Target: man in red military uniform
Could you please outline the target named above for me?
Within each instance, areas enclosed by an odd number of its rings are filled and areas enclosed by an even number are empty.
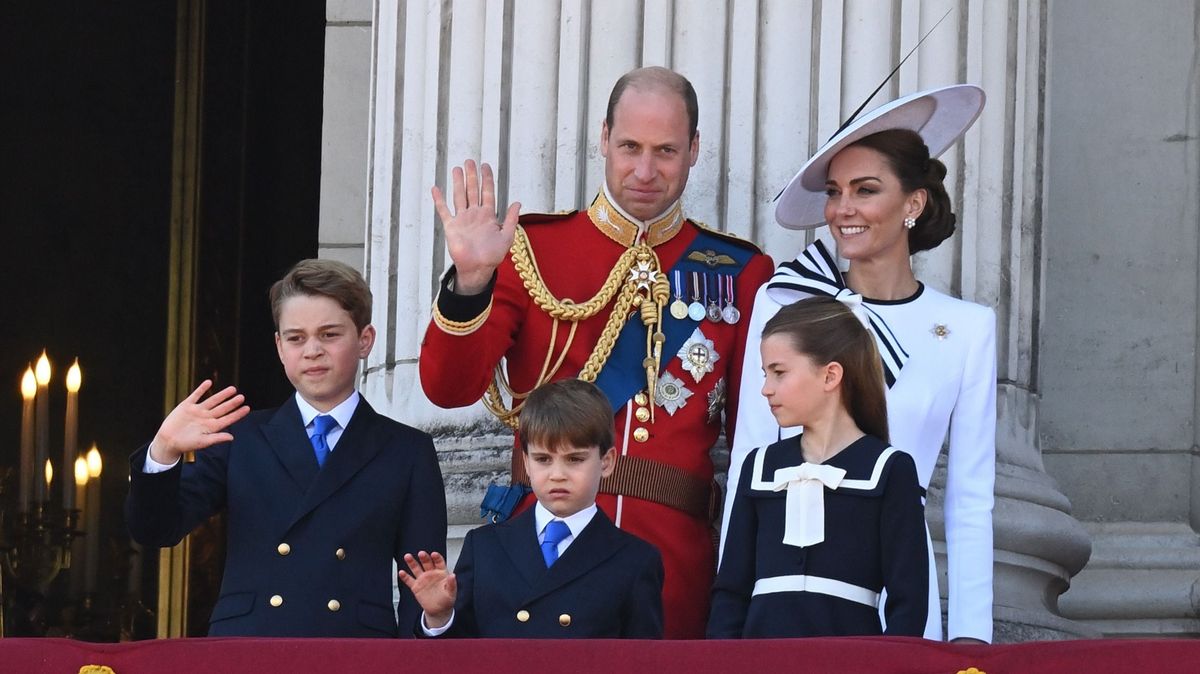
[[[605,183],[586,212],[518,217],[520,204],[511,204],[502,222],[497,217],[492,173],[486,163],[478,174],[473,161],[453,171],[453,213],[436,186],[433,195],[454,267],[446,274],[420,354],[421,381],[429,399],[442,407],[466,406],[480,399],[502,420],[517,429],[523,396],[542,383],[573,376],[595,382],[614,404],[618,459],[613,475],[603,481],[597,503],[618,526],[656,545],[663,556],[665,637],[702,639],[715,563],[712,529],[715,497],[710,449],[719,437],[723,413],[731,437],[749,311],[757,288],[772,274],[772,261],[751,244],[708,229],[684,217],[680,198],[699,150],[696,95],[689,81],[668,69],[652,67],[627,72],[613,88],[599,146],[605,159]],[[514,453],[513,483],[526,481],[520,453]]]

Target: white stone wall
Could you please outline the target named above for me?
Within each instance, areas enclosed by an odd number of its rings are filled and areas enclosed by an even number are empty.
[[[806,157],[825,140],[929,28],[949,10],[951,14],[869,107],[916,90],[961,81],[980,83],[990,94],[990,105],[965,142],[945,155],[961,216],[961,236],[916,261],[920,278],[935,286],[998,308],[1001,315],[1001,378],[1024,388],[1030,380],[1031,327],[1039,174],[1025,165],[1040,152],[1042,1],[879,0],[738,2],[722,0],[456,0],[444,2],[376,0],[373,17],[370,112],[362,113],[362,55],[363,2],[347,2],[329,30],[326,107],[326,148],[332,150],[323,175],[322,254],[349,257],[354,218],[365,235],[365,269],[376,297],[375,323],[383,337],[369,363],[363,387],[370,399],[398,416],[428,427],[486,419],[481,411],[447,413],[430,406],[420,391],[415,362],[438,276],[449,265],[428,194],[432,185],[446,186],[451,167],[469,157],[491,162],[498,171],[500,200],[520,200],[526,212],[585,207],[602,180],[602,160],[596,148],[609,90],[619,74],[639,65],[666,65],[690,77],[700,96],[701,153],[684,198],[690,216],[758,242],[776,258],[790,257],[807,241],[774,225],[771,201]],[[354,136],[367,118],[370,157],[361,157]]]
[[[1137,3],[1062,0],[1049,4],[1049,41],[1044,253],[1044,315],[1039,344],[1042,440],[1048,470],[1058,479],[1096,543],[1092,560],[1061,601],[1063,613],[1120,636],[1200,636],[1200,538],[1200,463],[1197,458],[1200,365],[1196,360],[1200,256],[1200,5],[1192,0],[1159,0]]]
[[[338,259],[361,270],[364,266],[364,252],[371,71],[372,23],[372,0],[328,0],[326,4],[326,25],[322,139],[319,227],[319,257]]]
[[[446,411],[433,408],[421,392],[415,364],[438,278],[449,264],[429,196],[431,185],[447,186],[451,167],[467,158],[483,159],[497,168],[499,200],[521,200],[525,212],[580,208],[589,202],[602,180],[602,160],[596,147],[609,92],[618,75],[638,65],[665,65],[688,75],[699,93],[701,153],[684,196],[689,216],[756,241],[777,259],[790,257],[807,243],[805,236],[774,225],[772,199],[801,164],[945,13],[950,15],[867,108],[913,91],[956,82],[979,83],[989,95],[988,107],[964,140],[943,157],[960,224],[959,234],[938,249],[916,257],[917,274],[928,284],[997,309],[999,369],[996,616],[1003,638],[1039,638],[1086,633],[1048,613],[1047,598],[1057,597],[1088,557],[1088,538],[1069,515],[1070,505],[1043,470],[1038,443],[1038,346],[1043,305],[1043,202],[1046,95],[1046,0],[373,0],[329,3],[325,131],[327,152],[322,181],[322,255],[360,256],[376,299],[374,321],[381,337],[365,371],[362,390],[378,409],[438,434],[453,524],[473,522],[483,484],[507,470],[505,440],[482,409]],[[940,496],[936,476],[929,509],[936,550],[942,554]],[[363,55],[362,23],[369,12],[370,49]]]

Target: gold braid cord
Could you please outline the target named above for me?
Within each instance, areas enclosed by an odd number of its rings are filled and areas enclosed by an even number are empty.
[[[661,359],[662,329],[662,310],[670,296],[670,285],[661,272],[657,255],[651,247],[641,243],[628,249],[616,262],[600,289],[593,297],[582,303],[556,298],[545,285],[527,236],[519,225],[510,252],[514,266],[527,291],[537,306],[551,316],[554,322],[546,359],[534,388],[548,382],[559,369],[573,341],[577,324],[596,315],[616,297],[602,333],[577,377],[593,383],[611,354],[620,331],[636,302],[643,322],[648,327],[646,368],[648,390],[653,392]],[[498,364],[493,382],[489,386],[483,400],[485,406],[501,421],[515,430],[518,426],[519,413],[528,394],[514,391],[507,381],[502,365]],[[563,320],[571,322],[571,329],[554,366],[550,367],[557,339],[558,323]],[[511,409],[506,406],[501,389],[512,397],[513,405]]]

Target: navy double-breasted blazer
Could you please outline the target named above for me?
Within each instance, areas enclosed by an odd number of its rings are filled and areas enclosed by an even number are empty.
[[[447,635],[474,637],[531,638],[661,638],[663,566],[658,550],[638,537],[618,529],[600,510],[553,565],[547,569],[537,539],[534,511],[531,507],[513,519],[469,531],[455,568],[458,589],[454,621]]]
[[[255,411],[229,429],[235,440],[196,452],[196,460],[157,474],[144,474],[147,445],[131,456],[131,486],[125,509],[132,538],[147,546],[171,547],[212,514],[227,511],[226,561],[220,594],[210,619],[210,635],[361,637],[411,636],[407,627],[420,616],[411,593],[403,592],[398,613],[393,608],[393,561],[414,550],[445,550],[446,526],[444,486],[430,435],[377,414],[363,398],[323,468],[318,466],[294,397],[277,410]]]

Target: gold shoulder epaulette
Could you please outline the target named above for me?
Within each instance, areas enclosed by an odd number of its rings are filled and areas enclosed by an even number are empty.
[[[696,226],[705,231],[720,238],[727,240],[744,248],[749,249],[756,253],[761,253],[763,252],[759,246],[753,242],[749,240],[733,234],[713,228],[702,222],[695,220],[691,220]]]

